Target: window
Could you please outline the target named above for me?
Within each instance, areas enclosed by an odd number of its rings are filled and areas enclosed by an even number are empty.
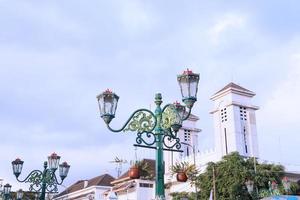
[[[246,107],[242,107],[241,105],[240,110],[240,119],[243,121],[247,121],[247,111]]]
[[[227,121],[227,110],[228,109],[225,108],[221,109],[221,113],[220,111],[221,117],[221,121],[222,123],[226,121]]]
[[[149,183],[140,183],[140,185],[139,183],[140,187],[151,188],[153,188],[153,184]]]
[[[185,128],[184,133],[184,141],[186,142],[190,142],[191,140],[191,130],[186,130]]]

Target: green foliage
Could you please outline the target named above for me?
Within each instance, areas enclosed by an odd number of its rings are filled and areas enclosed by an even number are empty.
[[[290,185],[290,190],[292,195],[298,194],[297,193],[297,192],[300,188],[298,184],[299,183],[292,182]]]
[[[209,198],[210,192],[213,188],[213,167],[215,172],[216,188],[216,194],[218,200],[238,200],[242,199],[245,200],[258,199],[256,192],[256,186],[258,191],[261,191],[262,195],[270,195],[269,186],[269,181],[274,181],[281,184],[281,179],[283,175],[284,169],[281,165],[263,164],[259,164],[252,158],[246,159],[235,152],[228,155],[224,156],[222,160],[216,163],[208,163],[206,170],[206,172],[201,174],[197,177],[196,184],[201,192],[200,193],[200,199],[204,199],[206,200]],[[254,181],[254,190],[250,195],[245,184],[247,179]],[[254,163],[256,166],[256,174],[254,168]],[[278,188],[275,192],[279,192]]]
[[[154,178],[154,173],[155,172],[151,171],[149,164],[143,160],[141,161],[137,161],[131,162],[131,164],[133,167],[137,167],[139,170],[141,179],[150,179],[150,180]]]
[[[195,200],[195,193],[181,192],[176,192],[169,194],[172,196],[172,200],[181,200],[185,198],[187,199],[185,200]]]

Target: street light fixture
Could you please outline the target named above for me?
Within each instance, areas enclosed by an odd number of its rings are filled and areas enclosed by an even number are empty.
[[[251,179],[246,179],[245,183],[247,190],[249,194],[253,194],[252,193],[254,189],[254,181],[250,180]]]
[[[22,189],[19,189],[17,192],[16,197],[17,195],[17,200],[21,200],[22,199],[24,194]]]
[[[197,99],[197,95],[199,78],[199,74],[195,74],[191,70],[187,69],[183,74],[177,76],[177,78],[180,88],[182,96],[182,100],[185,104],[185,107],[174,104],[167,104],[161,109],[162,100],[162,96],[160,92],[155,95],[155,100],[156,108],[154,112],[147,109],[139,109],[134,112],[120,129],[114,129],[110,127],[110,123],[115,116],[119,96],[114,93],[110,90],[107,90],[97,96],[100,111],[100,115],[106,124],[109,130],[113,132],[130,131],[137,131],[137,137],[135,146],[147,148],[151,148],[156,150],[156,180],[155,192],[156,198],[165,199],[164,184],[164,173],[163,150],[182,152],[180,140],[177,136],[178,131],[182,125],[182,121],[186,120],[189,116],[192,108]],[[189,110],[185,116],[185,111],[186,107]]]
[[[5,200],[8,200],[10,198],[11,188],[12,186],[11,185],[7,183],[7,185],[6,183],[3,187],[2,195],[3,195]]]
[[[41,194],[39,198],[41,200],[45,200],[45,196],[46,192],[51,193],[59,192],[58,191],[57,185],[61,185],[66,177],[68,173],[70,166],[65,162],[59,165],[60,155],[59,157],[56,153],[54,153],[49,156],[48,157],[48,163],[46,160],[44,163],[44,167],[43,171],[38,170],[34,170],[30,172],[28,176],[23,180],[19,180],[18,178],[21,173],[23,166],[24,161],[18,158],[16,160],[12,161],[12,164],[13,172],[16,177],[17,181],[22,182],[30,183],[29,191],[36,192]],[[61,179],[60,183],[58,181],[55,173],[58,167],[59,166],[59,175]]]

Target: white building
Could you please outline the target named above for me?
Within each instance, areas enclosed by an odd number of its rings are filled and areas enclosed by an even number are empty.
[[[150,200],[155,198],[155,191],[154,189],[155,185],[155,181],[152,179],[146,179],[142,177],[138,179],[131,179],[129,176],[129,170],[115,180],[111,182],[113,186],[111,190],[113,192],[117,194],[118,200]],[[155,175],[155,160],[149,159],[143,159],[142,163],[143,162],[146,163],[149,167],[149,173],[153,174],[154,177]],[[105,195],[109,193],[110,191],[106,191]]]
[[[189,120],[185,121],[179,133],[181,141],[188,144],[182,146],[183,153],[179,153],[165,152],[166,168],[166,174],[165,179],[169,186],[166,193],[181,192],[193,192],[196,190],[190,186],[190,183],[181,183],[177,182],[175,177],[170,177],[170,168],[174,162],[186,161],[192,164],[195,162],[197,167],[202,171],[205,169],[208,162],[215,162],[220,160],[223,156],[235,151],[239,152],[241,155],[249,157],[259,157],[257,134],[256,129],[256,121],[255,112],[259,107],[252,105],[251,100],[255,93],[234,83],[230,83],[210,97],[214,104],[214,106],[210,114],[212,114],[214,123],[214,148],[201,152],[198,151],[198,135],[201,130],[197,128],[196,122],[200,119],[192,114]],[[195,151],[193,155],[193,147]],[[168,196],[167,199],[172,198]]]
[[[103,175],[95,177],[89,180],[82,180],[78,181],[53,198],[53,200],[106,200],[106,196],[104,194],[108,189],[109,191],[112,186],[111,181],[115,180],[111,175],[107,174],[103,174]]]

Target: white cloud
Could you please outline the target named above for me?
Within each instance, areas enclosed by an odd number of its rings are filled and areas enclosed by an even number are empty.
[[[299,117],[300,109],[299,105],[300,99],[300,78],[299,80],[300,74],[300,54],[293,54],[290,59],[291,65],[287,77],[283,81],[278,83],[277,87],[271,94],[262,109],[261,115],[264,120],[269,121],[271,115],[272,122],[278,125],[280,124],[285,126],[298,125],[299,121]]]
[[[238,14],[231,13],[227,13],[221,17],[218,18],[220,18],[213,26],[209,31],[209,35],[211,39],[213,44],[217,45],[223,34],[224,34],[228,31],[234,29],[239,29],[244,27],[246,23],[246,17],[242,15]]]
[[[146,5],[142,4],[142,2],[138,0],[133,0],[135,1],[120,1],[120,19],[123,26],[126,32],[130,34],[138,34],[138,33],[151,30],[155,25],[158,19],[157,20],[157,15],[154,14]]]
[[[300,142],[299,133],[300,126],[299,121],[299,117],[300,109],[299,105],[300,99],[300,57],[300,53],[290,55],[289,62],[286,62],[287,74],[282,74],[283,80],[278,82],[274,90],[269,93],[265,102],[261,105],[261,109],[258,116],[259,134],[261,153],[261,158],[269,160],[278,161],[282,164],[289,170],[294,170],[299,171],[300,167],[299,159],[297,159],[297,151],[291,151],[291,149],[296,148]],[[269,71],[270,77],[274,72]]]

